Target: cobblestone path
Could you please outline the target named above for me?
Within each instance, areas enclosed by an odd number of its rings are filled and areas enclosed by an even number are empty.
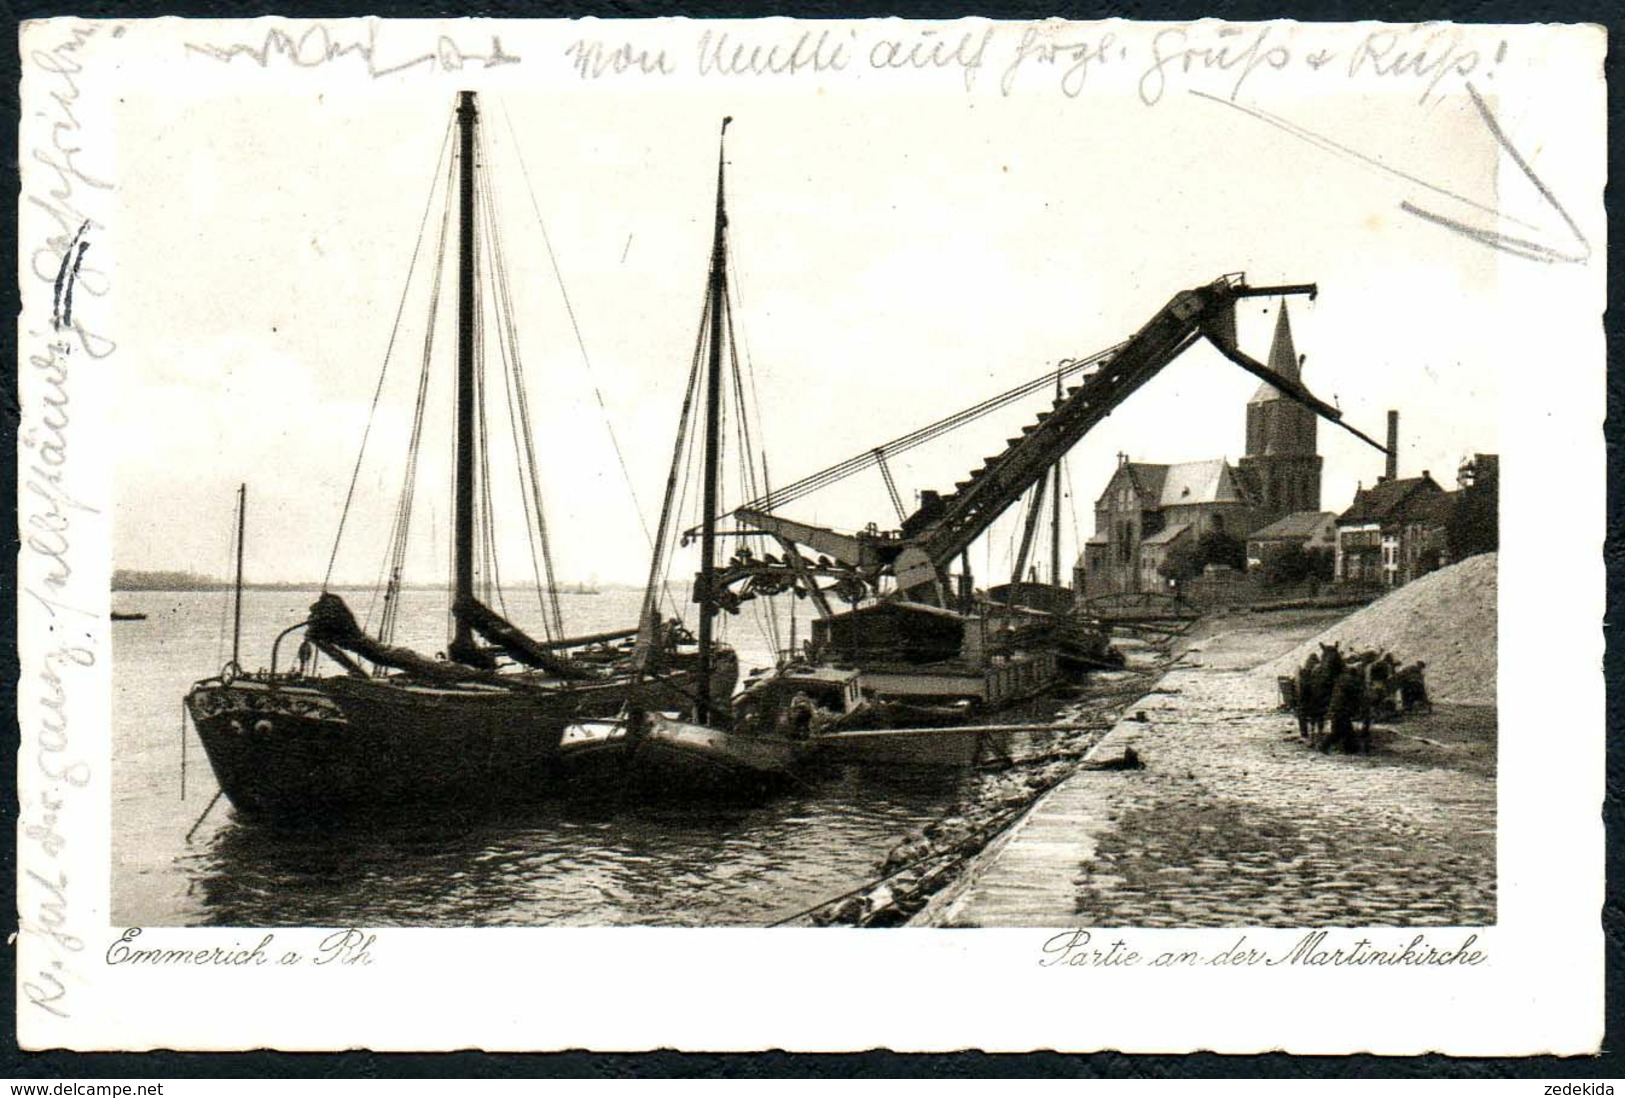
[[[1273,691],[1246,671],[1291,646],[1295,633],[1264,629],[1218,635],[1190,654],[1202,666],[1170,672],[1094,749],[1093,758],[1112,758],[1131,744],[1146,763],[1143,771],[1081,772],[1058,787],[954,890],[921,914],[933,925],[1142,927],[1441,925],[1481,925],[1495,921],[1494,714],[1489,709],[1439,715],[1444,731],[1434,738],[1427,718],[1378,731],[1374,756],[1322,755],[1299,744],[1291,716],[1275,712]]]

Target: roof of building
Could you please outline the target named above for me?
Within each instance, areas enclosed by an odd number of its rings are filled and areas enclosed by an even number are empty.
[[[1151,501],[1160,501],[1168,469],[1168,465],[1137,462],[1126,462],[1124,465],[1140,496]]]
[[[1141,545],[1154,546],[1171,544],[1190,529],[1190,524],[1184,523],[1170,524],[1159,532],[1143,539]]]
[[[1341,526],[1394,522],[1406,518],[1441,518],[1440,500],[1447,508],[1449,501],[1441,487],[1425,472],[1421,477],[1380,481],[1368,489],[1359,489],[1350,507],[1337,518]]]
[[[1267,364],[1272,371],[1292,380],[1301,380],[1300,363],[1293,341],[1286,302],[1283,300],[1277,319]],[[1278,389],[1263,381],[1249,403],[1256,403],[1275,400],[1284,398]]]
[[[1258,541],[1281,540],[1301,540],[1311,537],[1329,523],[1335,521],[1337,516],[1333,512],[1302,511],[1290,514],[1250,534],[1247,540]]]
[[[1224,458],[1202,461],[1166,464],[1123,461],[1102,497],[1109,495],[1119,476],[1127,474],[1138,496],[1152,509],[1183,504],[1218,503],[1252,503],[1246,483]]]
[[[1415,520],[1430,520],[1443,523],[1448,521],[1461,494],[1460,490],[1455,491],[1443,491],[1437,494],[1429,493],[1414,501],[1408,511],[1407,518]]]
[[[1182,504],[1227,502],[1242,503],[1247,502],[1228,462],[1223,459],[1180,463],[1167,466],[1158,503],[1163,507]]]

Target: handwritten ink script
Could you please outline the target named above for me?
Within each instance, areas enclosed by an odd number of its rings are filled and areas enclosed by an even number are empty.
[[[1406,213],[1498,251],[1541,263],[1585,263],[1593,247],[1544,181],[1538,178],[1498,125],[1473,83],[1491,83],[1508,57],[1508,41],[1492,28],[1434,24],[1376,28],[1283,23],[1228,24],[1212,20],[1159,27],[1109,23],[993,23],[969,20],[951,24],[903,26],[882,20],[812,29],[803,24],[717,27],[697,22],[686,36],[666,29],[623,37],[581,37],[542,59],[583,81],[659,79],[685,74],[708,80],[815,80],[866,71],[955,78],[965,93],[976,92],[987,72],[999,97],[1053,93],[1072,99],[1124,90],[1145,108],[1155,108],[1177,92],[1228,106],[1341,157],[1358,160],[1495,217],[1500,211],[1465,195],[1466,186],[1416,178],[1372,152],[1347,148],[1297,122],[1243,101],[1269,95],[1272,76],[1295,98],[1309,85],[1340,82],[1356,93],[1394,88],[1425,109],[1452,95],[1469,95],[1493,137],[1564,224],[1554,232],[1509,217],[1516,233],[1434,210],[1407,196],[1398,205]],[[488,68],[522,63],[494,34],[483,53],[443,36],[411,45],[412,26],[391,27],[386,45],[380,20],[368,20],[364,35],[347,37],[320,21],[297,30],[271,28],[251,42],[188,43],[185,50],[226,64],[243,58],[264,69],[280,65],[306,69],[352,61],[374,78],[409,72],[451,73],[475,64]]]
[[[997,71],[999,95],[1054,89],[1073,99],[1112,82],[1131,84],[1142,104],[1156,107],[1172,89],[1201,90],[1231,99],[1272,73],[1310,74],[1320,81],[1403,83],[1414,90],[1420,105],[1461,90],[1469,77],[1490,78],[1506,56],[1507,42],[1485,30],[1441,25],[1369,30],[1290,28],[1282,24],[1229,25],[1211,22],[1176,25],[1133,36],[1103,25],[1050,22],[1034,24],[979,24],[966,31],[961,25],[914,27],[899,35],[891,24],[860,25],[836,30],[699,30],[692,50],[630,39],[579,39],[564,49],[564,60],[581,79],[665,76],[688,71],[707,78],[810,77],[856,69],[956,74],[970,92],[983,71]]]
[[[89,694],[94,670],[103,662],[95,610],[87,587],[102,582],[100,576],[76,575],[75,539],[99,513],[74,487],[78,466],[74,393],[83,389],[80,373],[103,374],[116,345],[97,325],[111,287],[108,275],[89,260],[92,239],[104,226],[95,213],[114,185],[88,165],[95,158],[82,128],[81,79],[86,49],[105,29],[93,23],[52,31],[54,39],[25,52],[30,108],[24,147],[25,177],[21,226],[29,276],[24,282],[25,362],[19,378],[21,491],[19,501],[22,549],[19,560],[20,622],[36,642],[24,648],[19,713],[21,721],[19,931],[31,944],[20,956],[19,988],[27,1006],[58,1018],[69,1018],[84,939],[73,930],[85,910],[69,871],[75,851],[71,821],[93,777],[73,699]]]
[[[1346,934],[1335,940],[1328,931],[1309,931],[1287,948],[1250,946],[1244,933],[1225,949],[1213,951],[1165,949],[1155,951],[1136,948],[1125,938],[1098,939],[1089,930],[1077,929],[1054,935],[1044,942],[1037,964],[1044,968],[1177,968],[1376,967],[1475,967],[1488,961],[1488,952],[1477,945],[1478,935],[1471,933],[1450,941],[1435,941],[1424,933],[1397,932],[1382,938]]]
[[[295,938],[292,944],[278,941],[275,933],[265,933],[250,945],[235,941],[229,946],[214,945],[190,947],[144,942],[142,928],[128,928],[105,950],[104,961],[107,966],[180,968],[213,967],[253,968],[268,965],[283,967],[367,966],[374,963],[376,935],[352,928],[327,933],[311,946]]]
[[[446,73],[457,72],[476,64],[486,69],[519,63],[523,59],[504,50],[500,37],[492,34],[487,52],[473,52],[448,35],[437,35],[428,49],[387,47],[380,42],[382,24],[370,19],[364,37],[346,39],[319,22],[296,34],[279,28],[268,30],[258,41],[224,44],[188,42],[185,51],[228,64],[242,57],[263,69],[279,63],[305,70],[352,58],[364,65],[367,74],[374,79],[414,70]]]
[[[855,70],[951,74],[970,92],[984,71],[998,72],[997,91],[1003,96],[1052,88],[1073,99],[1105,81],[1132,86],[1144,106],[1156,106],[1174,89],[1200,90],[1234,99],[1246,88],[1275,74],[1312,74],[1319,81],[1398,83],[1414,90],[1420,105],[1462,90],[1467,78],[1490,79],[1506,57],[1507,43],[1490,29],[1426,23],[1406,28],[1318,28],[1313,25],[1196,23],[1172,25],[1133,35],[1103,24],[970,22],[898,28],[893,21],[808,29],[804,25],[717,29],[697,22],[687,44],[675,44],[671,33],[647,32],[638,37],[579,38],[544,62],[563,65],[581,79],[666,77],[685,72],[708,78],[812,78]],[[185,52],[227,64],[242,60],[260,67],[314,68],[352,62],[374,79],[408,72],[443,73],[520,64],[525,58],[504,48],[499,35],[473,45],[448,36],[367,19],[364,33],[350,34],[324,22],[269,29],[246,41],[188,41]]]

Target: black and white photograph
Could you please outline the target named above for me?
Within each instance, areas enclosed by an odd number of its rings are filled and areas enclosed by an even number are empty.
[[[68,1048],[938,1048],[1517,1053],[1595,1049],[1601,1033],[1602,568],[1603,32],[1581,27],[829,21],[91,21],[60,18],[24,26],[20,497],[22,1033]],[[440,1029],[352,1004],[390,1001],[466,949],[485,979],[538,972],[583,1010],[527,1027],[483,1004]],[[192,1004],[114,1020],[98,1002],[193,977],[258,1001],[227,1020]],[[660,1018],[660,1003],[711,1003],[716,982],[804,1001],[807,1018]],[[593,967],[621,981],[644,950],[658,971],[649,1005],[610,1019]],[[930,1001],[907,1020],[846,1001],[865,980]],[[1121,994],[1069,1020],[1045,1006],[1098,994],[1104,980]],[[1305,996],[1339,1000],[1354,1021],[1302,1016]],[[1527,1014],[1478,1025],[1497,994],[1518,998]],[[1257,1004],[1215,1020],[1212,996]]]

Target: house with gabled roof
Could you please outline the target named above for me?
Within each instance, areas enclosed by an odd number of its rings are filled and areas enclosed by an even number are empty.
[[[1253,532],[1247,539],[1248,565],[1252,568],[1262,563],[1270,553],[1294,546],[1306,550],[1322,550],[1335,553],[1337,538],[1337,513],[1311,510],[1294,512]]]
[[[1191,523],[1178,522],[1164,527],[1161,531],[1142,540],[1140,551],[1140,590],[1146,591],[1159,590],[1167,585],[1160,571],[1174,547],[1183,542],[1194,542],[1197,536],[1193,534]]]
[[[1453,505],[1452,496],[1434,481],[1426,470],[1417,478],[1384,478],[1370,488],[1358,488],[1351,506],[1338,516],[1335,576],[1339,581],[1398,587],[1448,562],[1447,526]]]

